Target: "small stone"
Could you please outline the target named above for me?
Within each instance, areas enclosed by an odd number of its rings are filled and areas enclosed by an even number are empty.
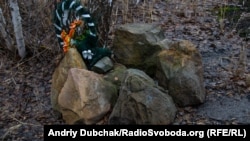
[[[114,65],[112,61],[109,57],[104,57],[96,63],[92,68],[93,71],[99,73],[103,74],[106,73],[112,69]]]

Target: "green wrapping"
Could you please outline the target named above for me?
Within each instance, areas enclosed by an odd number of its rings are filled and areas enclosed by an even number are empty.
[[[88,37],[84,40],[80,41],[76,41],[76,45],[75,45],[78,51],[79,52],[80,52],[89,70],[90,69],[94,66],[95,63],[101,59],[106,56],[110,57],[111,56],[111,52],[110,50],[106,48],[95,47],[93,48],[90,44],[89,46],[88,39],[89,38],[91,37]],[[88,51],[89,49],[91,52],[85,55],[87,56],[84,56],[84,51]],[[87,59],[90,57],[92,59]]]
[[[74,35],[71,40],[71,45],[76,47],[79,52],[81,55],[89,70],[93,67],[95,63],[101,59],[106,56],[111,57],[111,52],[109,49],[105,48],[97,47],[98,38],[96,29],[95,24],[93,21],[89,12],[84,6],[82,6],[80,1],[78,0],[62,0],[56,4],[54,12],[54,21],[55,31],[59,44],[62,49],[64,44],[62,39],[60,35],[63,30],[65,30],[68,35],[70,28],[70,23],[71,23],[76,19],[78,19],[84,21],[84,26],[75,28],[77,29]]]

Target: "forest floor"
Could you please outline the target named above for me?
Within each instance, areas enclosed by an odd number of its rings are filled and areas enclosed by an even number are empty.
[[[204,82],[206,90],[206,100],[204,104],[191,107],[179,108],[173,125],[227,125],[250,124],[250,113],[249,109],[250,99],[250,63],[246,61],[250,58],[249,50],[250,44],[239,37],[233,27],[228,24],[223,25],[218,22],[218,17],[210,11],[216,6],[207,4],[206,8],[201,8],[197,7],[196,9],[202,9],[202,12],[196,12],[183,9],[181,5],[167,4],[163,1],[154,4],[151,18],[155,21],[160,21],[167,38],[174,41],[182,39],[189,40],[196,45],[202,56],[204,68]],[[59,124],[64,124],[63,120],[55,116],[51,106],[50,99],[51,81],[53,72],[60,58],[61,54],[55,54],[48,50],[43,50],[42,52],[19,61],[11,54],[6,50],[0,49],[0,105],[1,109],[0,116],[0,139],[5,141],[14,140],[27,140],[38,141],[43,140],[44,125]]]

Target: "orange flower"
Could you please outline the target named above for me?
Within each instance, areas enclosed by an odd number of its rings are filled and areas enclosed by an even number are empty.
[[[64,29],[61,33],[61,38],[64,39],[67,35],[67,34]]]
[[[70,37],[74,37],[73,36],[75,32],[75,29],[70,29],[69,34]]]
[[[70,45],[70,41],[72,37],[73,37],[75,32],[75,28],[83,23],[81,20],[74,20],[70,25],[70,30],[68,35],[65,31],[64,29],[61,33],[61,36],[64,43],[63,50],[65,54],[67,52]]]

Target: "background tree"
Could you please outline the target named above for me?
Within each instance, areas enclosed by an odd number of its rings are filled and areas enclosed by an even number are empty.
[[[18,55],[23,58],[27,53],[30,57],[36,55],[38,56],[42,54],[41,52],[48,52],[46,55],[49,53],[56,54],[61,51],[59,46],[57,40],[53,25],[54,19],[53,21],[54,2],[57,0],[7,0],[3,1],[0,1],[0,32],[1,30],[0,38],[4,39],[4,43],[0,43],[0,48],[6,48],[14,53],[18,50]],[[111,32],[111,28],[112,24],[111,20],[111,16],[113,4],[116,0],[99,0],[95,1],[91,0],[81,0],[82,4],[89,10],[97,25],[99,37],[99,46],[109,46],[106,44],[110,44],[111,39],[108,37]]]
[[[26,51],[24,39],[23,35],[23,31],[22,27],[21,18],[19,10],[19,6],[18,5],[17,0],[9,0],[9,5],[11,10],[12,22],[14,29],[15,36],[16,40],[16,46],[18,50],[18,53],[21,58],[24,58],[26,55]]]
[[[0,30],[4,40],[7,48],[11,51],[14,51],[15,49],[13,43],[13,41],[8,32],[6,29],[6,22],[2,12],[2,10],[0,7]]]

